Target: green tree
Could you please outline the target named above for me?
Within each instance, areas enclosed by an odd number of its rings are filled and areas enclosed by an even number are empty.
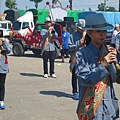
[[[16,4],[17,6],[16,1],[17,0],[6,0],[5,5],[7,8],[13,9],[17,9]]]
[[[100,3],[102,4],[98,4],[98,10],[100,11],[104,11],[105,5],[104,3]]]
[[[98,11],[113,11],[113,12],[117,11],[114,7],[110,6],[105,6],[105,4],[103,3],[99,4],[98,5]]]
[[[111,11],[116,12],[117,11],[114,7],[108,6],[105,8],[105,11]]]
[[[35,8],[38,9],[38,3],[43,1],[41,0],[29,0],[35,3]]]

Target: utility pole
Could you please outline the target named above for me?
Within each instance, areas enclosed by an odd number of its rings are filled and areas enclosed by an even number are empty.
[[[120,11],[120,0],[119,1],[119,13]]]
[[[72,10],[72,0],[69,0],[70,6],[70,10]]]
[[[106,0],[104,0],[104,12],[106,9]]]

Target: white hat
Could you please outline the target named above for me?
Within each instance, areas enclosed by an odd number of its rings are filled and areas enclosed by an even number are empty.
[[[119,24],[115,24],[115,27],[120,27]]]
[[[77,23],[76,22],[76,27],[80,29],[83,29],[81,28],[85,27],[85,20],[83,19],[79,19]]]
[[[51,22],[50,18],[48,16],[46,19],[45,17],[45,22]]]
[[[93,14],[87,15],[85,19],[86,23],[85,27],[82,29],[87,30],[109,30],[113,29],[113,26],[111,24],[107,23],[105,18],[104,17],[102,13],[95,13]]]

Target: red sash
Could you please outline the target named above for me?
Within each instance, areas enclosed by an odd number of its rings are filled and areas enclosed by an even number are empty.
[[[82,101],[82,102],[79,109],[77,113],[78,115],[79,120],[92,120],[98,108],[103,97],[104,93],[109,81],[110,77],[111,76],[108,76],[106,77],[95,85],[91,87],[89,87],[87,88],[83,98]],[[98,63],[99,64],[101,64],[101,62],[105,55],[108,54],[107,50],[103,45],[102,56],[101,54],[100,59]]]

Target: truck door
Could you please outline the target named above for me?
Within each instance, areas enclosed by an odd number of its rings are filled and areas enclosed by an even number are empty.
[[[31,46],[34,48],[39,48],[40,49],[42,42],[42,38],[40,34],[42,28],[40,24],[37,24],[35,27],[35,28],[32,35]]]

